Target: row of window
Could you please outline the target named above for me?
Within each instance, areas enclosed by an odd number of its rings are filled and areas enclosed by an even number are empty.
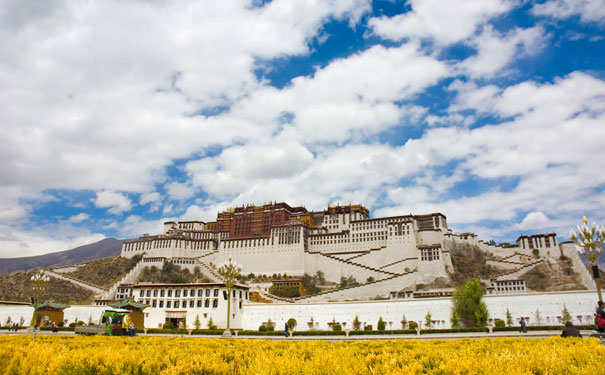
[[[158,289],[141,289],[139,295],[140,298],[147,297],[166,297],[170,298],[191,297],[196,297],[196,289]],[[197,297],[211,297],[211,292],[214,297],[219,297],[219,289],[213,289],[207,288],[205,289],[197,289]],[[249,299],[248,291],[241,291],[243,290],[236,291],[234,288],[232,291],[232,297],[236,299],[239,294],[239,299]]]
[[[426,248],[420,249],[421,262],[422,261],[432,261],[439,260],[440,258],[440,249],[439,247],[436,247],[432,248]]]

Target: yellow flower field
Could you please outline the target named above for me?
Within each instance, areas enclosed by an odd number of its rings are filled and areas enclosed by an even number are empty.
[[[120,337],[26,336],[0,336],[0,374],[261,374],[508,374],[605,374],[605,347],[596,339],[563,339],[558,337],[545,339],[519,339],[515,338],[437,341],[412,341],[406,340],[380,341],[331,342],[315,341],[305,342],[238,339],[231,340],[196,338],[141,337],[132,338]]]

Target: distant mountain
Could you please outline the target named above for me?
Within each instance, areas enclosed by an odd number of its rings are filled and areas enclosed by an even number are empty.
[[[72,249],[38,256],[14,258],[0,258],[0,274],[8,273],[20,270],[27,270],[41,267],[60,266],[64,266],[76,264],[96,259],[117,255],[120,253],[123,240],[119,240],[112,238],[107,238],[97,242]]]

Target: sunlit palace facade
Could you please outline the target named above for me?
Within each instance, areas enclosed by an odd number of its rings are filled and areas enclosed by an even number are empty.
[[[216,222],[189,221],[165,222],[163,234],[142,237],[127,241],[123,244],[121,256],[128,257],[144,253],[143,262],[151,263],[167,260],[192,268],[197,266],[211,273],[214,266],[231,255],[242,267],[242,273],[301,275],[321,270],[329,280],[337,281],[343,276],[352,276],[359,281],[371,280],[372,284],[364,294],[374,297],[377,290],[384,294],[420,283],[428,283],[438,278],[448,279],[452,266],[450,253],[457,243],[478,246],[498,259],[509,257],[511,262],[503,261],[504,266],[527,261],[524,257],[532,257],[532,251],[536,249],[556,259],[569,250],[558,244],[554,233],[519,237],[516,244],[491,245],[478,240],[472,233],[452,233],[447,226],[446,217],[440,213],[371,218],[368,209],[361,205],[330,206],[322,211],[309,211],[303,207],[292,207],[285,203],[271,203],[257,206],[247,205],[218,213]],[[337,298],[349,298],[345,289]],[[358,288],[354,297],[360,297]]]

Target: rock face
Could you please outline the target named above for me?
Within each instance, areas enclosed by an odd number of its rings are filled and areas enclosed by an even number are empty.
[[[123,240],[111,238],[107,238],[92,244],[82,246],[69,250],[31,257],[11,258],[0,258],[0,274],[4,274],[20,270],[27,270],[41,267],[60,266],[66,266],[81,263],[92,260],[120,254]]]

